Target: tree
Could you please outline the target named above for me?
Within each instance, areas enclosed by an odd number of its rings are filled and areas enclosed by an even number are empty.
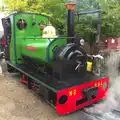
[[[3,0],[3,4],[4,2],[6,4],[8,9],[8,13],[15,11],[25,11],[30,12],[41,13],[49,15],[52,23],[56,28],[59,32],[61,35],[66,34],[66,19],[65,14],[67,13],[65,9],[66,9],[64,4],[66,0],[15,0]],[[116,37],[120,36],[120,21],[119,23],[120,17],[120,12],[119,14],[120,8],[120,1],[118,0],[76,0],[77,4],[77,12],[93,10],[100,9],[102,9],[102,35],[106,36],[107,37],[113,36]],[[77,19],[79,18],[76,18],[76,32],[87,39],[87,40],[91,40],[95,39],[96,31],[97,20],[95,15],[85,15],[81,17],[80,18],[79,22]],[[3,11],[3,8],[2,9]]]
[[[120,12],[119,14],[120,6],[120,1],[118,0],[111,0],[113,1],[105,0],[98,0],[101,8],[102,8],[103,12],[102,17],[102,32],[105,37],[119,37],[120,35],[120,20],[119,22],[120,18]]]
[[[50,19],[53,25],[56,27],[60,34],[63,34],[65,30],[64,29],[65,23],[64,25],[65,21],[65,15],[64,17],[65,11],[64,0],[15,0],[17,1],[13,0],[3,0],[3,3],[7,5],[8,11],[8,13],[10,13],[14,11],[22,11],[29,12],[40,13],[50,16]]]

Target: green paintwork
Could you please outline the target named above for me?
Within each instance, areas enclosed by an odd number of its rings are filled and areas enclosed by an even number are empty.
[[[38,14],[31,13],[27,13],[21,12],[19,13],[15,13],[11,14],[6,18],[10,18],[11,24],[11,34],[10,51],[10,61],[15,64],[22,64],[23,62],[23,57],[21,56],[25,55],[34,58],[38,59],[41,62],[47,62],[48,64],[52,61],[54,56],[53,54],[53,50],[56,45],[61,46],[67,44],[67,39],[65,38],[61,38],[57,37],[52,39],[46,38],[42,38],[42,33],[43,31],[41,30],[45,27],[48,25],[49,25],[49,18],[46,16]],[[17,24],[20,19],[22,19],[26,21],[27,25],[28,26],[24,29],[20,30],[17,25]],[[36,51],[33,51],[26,49],[26,46],[36,47]],[[40,30],[39,23],[42,21],[44,24],[45,25],[41,25],[41,29]],[[33,26],[32,27],[32,23],[37,23]]]
[[[11,29],[12,33],[11,35],[10,50],[10,61],[13,63],[18,64],[22,63],[21,48],[22,46],[20,45],[23,45],[24,39],[24,38],[29,36],[30,37],[37,36],[41,36],[42,32],[38,24],[42,21],[47,25],[49,22],[49,18],[46,16],[41,15],[32,13],[14,13],[8,16],[10,18],[11,24]],[[19,19],[23,19],[27,22],[27,26],[26,29],[20,30],[19,28],[18,30],[17,23]],[[36,22],[35,26],[32,26],[32,22]],[[20,58],[21,60],[19,60]]]
[[[15,30],[14,17],[15,19],[14,15],[10,15],[9,18],[10,18],[11,26],[11,36],[10,49],[10,59],[12,63],[16,63],[16,59],[17,59],[15,56],[16,53],[15,48],[16,50],[15,45],[15,41],[14,43],[15,37]]]
[[[52,61],[54,56],[53,49],[57,46],[55,45],[61,46],[65,45],[67,41],[66,40],[66,39],[59,38],[49,39],[46,38],[46,39],[38,37],[34,37],[36,38],[26,38],[23,43],[22,46],[22,55],[27,56],[34,58],[36,58],[42,61],[47,62],[51,62],[51,59]],[[27,46],[34,47],[36,48],[35,52],[34,50],[30,50],[26,49]]]
[[[47,17],[39,15],[32,14],[28,14],[22,13],[24,14],[17,14],[15,18],[15,24],[17,24],[17,22],[19,19],[23,19],[27,22],[27,26],[25,30],[19,30],[16,26],[16,37],[17,51],[17,59],[20,58],[21,58],[21,48],[24,42],[24,38],[30,36],[28,37],[37,36],[41,36],[42,32],[39,27],[39,23],[42,21],[46,24],[50,23],[49,22],[49,19]],[[33,28],[32,26],[32,22],[36,22],[36,24]]]

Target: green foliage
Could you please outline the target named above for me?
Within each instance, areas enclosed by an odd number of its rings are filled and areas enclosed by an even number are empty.
[[[7,5],[8,9],[8,11],[9,13],[13,11],[25,11],[25,10],[27,6],[27,4],[25,0],[15,0],[17,1],[11,0],[3,0],[3,4],[4,3]]]
[[[109,37],[119,37],[120,35],[120,12],[119,14],[120,8],[120,1],[118,0],[111,0],[113,1],[105,0],[99,0],[100,5],[103,11],[102,18],[102,32],[104,36]]]
[[[9,14],[10,13],[14,11],[25,11],[38,13],[42,13],[50,16],[50,19],[52,23],[57,29],[59,32],[59,34],[66,34],[66,16],[65,18],[66,10],[64,3],[68,1],[69,0],[3,0],[3,1],[7,6]],[[120,21],[119,23],[120,17],[120,1],[118,0],[72,0],[77,2],[77,12],[93,10],[100,9],[102,9],[103,12],[102,17],[102,35],[107,36],[105,37],[110,37],[114,36],[115,37],[120,36]],[[82,15],[84,16],[80,16],[80,19],[76,18],[76,24],[75,29],[76,27],[76,32],[86,39],[87,40],[95,40],[97,23],[97,16],[95,15]],[[2,9],[3,11],[3,8]]]
[[[64,18],[65,13],[65,9],[64,0],[15,0],[17,1],[13,0],[3,0],[3,2],[7,5],[8,11],[8,13],[10,13],[14,11],[22,11],[29,12],[40,13],[50,16],[50,19],[53,25],[56,27],[59,32],[59,33],[63,34],[65,31],[64,27],[65,25],[65,16]]]
[[[91,43],[91,44],[95,41],[97,33],[97,28],[98,14],[88,14],[86,15],[80,15],[79,18],[79,22],[78,20],[76,25],[75,29],[76,27],[76,32],[83,38],[87,41]],[[99,9],[99,5],[97,1],[95,0],[77,0],[77,12],[89,11],[94,10],[95,10]],[[77,17],[76,19],[78,19]]]
[[[99,9],[99,2],[98,4],[97,0],[77,0],[77,11],[87,11],[97,9]]]

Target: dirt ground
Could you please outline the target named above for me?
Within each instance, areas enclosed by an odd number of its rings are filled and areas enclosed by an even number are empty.
[[[42,99],[38,94],[33,91],[28,89],[25,85],[20,83],[19,80],[21,78],[19,78],[12,74],[7,73],[7,74],[3,75],[5,76],[0,75],[0,120],[88,120],[84,118],[80,119],[78,115],[75,114],[84,114],[79,111],[76,112],[71,115],[64,116],[60,116],[56,113],[55,109],[50,106],[43,100]]]
[[[21,84],[15,76],[16,75],[11,75],[7,74],[4,76],[0,76],[0,120],[57,120],[61,119],[62,120],[62,118],[58,116],[53,108],[46,103],[34,92],[28,89],[27,88],[25,85]]]
[[[113,120],[115,120],[110,118],[112,117],[108,115],[105,119],[101,119],[103,118],[101,116],[99,119],[92,115],[88,114],[87,114],[81,110],[79,110],[71,114],[64,116],[62,116],[58,115],[54,108],[44,101],[41,96],[38,95],[35,91],[31,90],[28,89],[27,86],[21,83],[20,82],[20,76],[19,78],[16,74],[12,74],[4,72],[3,73],[5,74],[1,75],[0,73],[0,120]],[[120,120],[120,119],[116,119],[116,120]]]
[[[63,116],[58,115],[54,108],[44,101],[41,96],[38,95],[35,91],[31,90],[28,89],[27,86],[21,83],[20,82],[20,77],[19,77],[15,74],[11,74],[6,72],[6,65],[4,61],[5,60],[0,60],[0,66],[2,66],[2,68],[3,74],[0,74],[0,120],[93,120],[83,112],[80,110],[73,113],[69,115]]]
[[[59,116],[53,107],[52,107],[43,100],[38,94],[33,91],[28,89],[25,85],[20,83],[20,78],[13,74],[10,74],[5,72],[6,70],[3,63],[5,62],[0,60],[0,65],[2,65],[4,75],[1,75],[0,73],[0,120],[120,120],[114,117],[113,119],[113,113],[110,117],[109,113],[106,118],[105,116],[105,119],[99,118],[99,119],[83,112],[82,111],[82,110],[77,111],[69,115],[63,116]],[[120,116],[120,107],[117,112]],[[116,85],[115,88],[116,90]],[[117,90],[120,91],[119,89]],[[119,88],[119,86],[117,87]],[[120,118],[119,116],[118,118]],[[118,85],[118,82],[117,83]],[[120,93],[119,94],[120,96]]]

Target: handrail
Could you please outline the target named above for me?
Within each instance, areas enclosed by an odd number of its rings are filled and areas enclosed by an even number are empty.
[[[36,37],[31,36],[33,37],[25,37],[22,39],[72,39],[76,37],[60,37],[54,38],[55,37],[51,38],[47,38],[41,37],[34,36]]]
[[[75,15],[79,15],[88,14],[101,13],[103,11],[101,10],[95,10],[91,11],[87,11],[78,13],[75,13]]]

